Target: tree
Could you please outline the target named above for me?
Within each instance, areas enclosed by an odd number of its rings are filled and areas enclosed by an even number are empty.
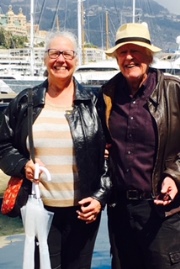
[[[0,31],[0,47],[4,47],[5,45],[5,39],[4,30],[1,26]]]
[[[28,40],[27,36],[23,36],[13,35],[13,33],[9,31],[4,30],[1,26],[0,31],[0,44],[1,48],[7,48],[5,49],[16,48],[21,48],[25,47],[25,42],[26,44]]]

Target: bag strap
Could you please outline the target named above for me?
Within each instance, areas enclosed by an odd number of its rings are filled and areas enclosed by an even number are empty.
[[[29,141],[30,153],[31,158],[35,164],[35,153],[34,149],[33,134],[32,130],[33,122],[33,93],[32,88],[29,88],[28,91],[28,137]]]

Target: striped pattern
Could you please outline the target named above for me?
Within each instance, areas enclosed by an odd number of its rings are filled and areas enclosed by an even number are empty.
[[[56,105],[50,103],[46,100],[45,106],[41,113],[36,120],[33,126],[33,131],[35,151],[35,156],[41,160],[49,171],[52,178],[52,182],[47,182],[44,174],[41,174],[41,179],[40,188],[43,200],[45,205],[62,207],[67,206],[72,206],[77,205],[79,198],[79,183],[78,174],[73,148],[73,143],[68,122],[67,121],[65,115],[68,111],[72,110],[72,107],[60,107]]]

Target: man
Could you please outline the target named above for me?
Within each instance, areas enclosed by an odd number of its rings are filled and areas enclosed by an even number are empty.
[[[108,207],[108,224],[111,247],[113,269],[180,269],[180,197],[179,193],[180,185],[180,164],[179,160],[180,144],[180,80],[172,76],[166,76],[158,70],[151,68],[154,53],[159,52],[159,48],[151,44],[150,34],[146,24],[130,23],[121,26],[117,31],[115,46],[108,50],[105,54],[116,58],[121,72],[114,77],[102,87],[106,106],[106,123],[111,137],[110,158],[110,166],[114,190],[113,195],[114,203]]]

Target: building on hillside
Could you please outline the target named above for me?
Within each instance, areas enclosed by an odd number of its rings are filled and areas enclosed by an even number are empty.
[[[22,8],[19,8],[19,13],[17,14],[15,14],[13,10],[12,5],[9,5],[9,8],[7,13],[5,14],[2,13],[2,9],[0,7],[0,27],[4,28],[4,30],[8,31],[13,33],[13,35],[22,36],[27,36],[29,40],[30,39],[31,25],[29,22],[28,23],[26,17],[23,13]],[[39,44],[37,43],[43,42],[47,34],[47,32],[45,31],[41,31],[38,24],[34,24],[34,44]]]
[[[1,27],[2,27],[7,31],[13,32],[14,35],[23,36],[27,35],[26,22],[26,16],[22,13],[22,9],[20,7],[19,12],[19,14],[14,14],[13,10],[11,5],[9,5],[9,9],[7,13],[6,14],[2,14],[2,10],[0,13],[0,23]]]
[[[34,39],[34,45],[36,45],[42,42],[44,42],[47,35],[47,31],[44,31],[43,29],[43,31],[39,29],[39,25],[37,24],[36,24],[33,26],[34,30],[34,36],[33,41]],[[31,23],[29,22],[27,23],[26,24],[27,35],[29,39],[30,40],[31,27]]]

